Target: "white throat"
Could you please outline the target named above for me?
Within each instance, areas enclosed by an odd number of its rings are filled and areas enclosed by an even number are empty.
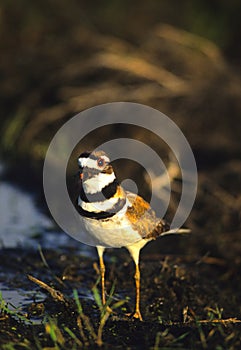
[[[114,181],[116,177],[115,176],[114,172],[110,173],[112,174],[102,173],[100,173],[90,178],[83,182],[83,186],[85,193],[93,194],[99,192],[105,187]]]

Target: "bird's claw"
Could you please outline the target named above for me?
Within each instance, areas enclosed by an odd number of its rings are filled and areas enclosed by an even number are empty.
[[[127,313],[126,316],[137,319],[140,321],[143,321],[143,319],[140,311],[139,310],[135,310],[135,312],[133,313]]]

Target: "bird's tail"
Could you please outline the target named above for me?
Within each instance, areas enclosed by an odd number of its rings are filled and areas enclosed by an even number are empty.
[[[153,231],[144,238],[155,239],[158,237],[167,235],[172,234],[187,234],[191,232],[191,230],[187,228],[170,228],[170,224],[164,220],[160,220],[160,221]]]
[[[161,233],[160,236],[163,236],[171,234],[187,234],[191,233],[191,230],[187,228],[173,228],[175,229],[170,229]]]

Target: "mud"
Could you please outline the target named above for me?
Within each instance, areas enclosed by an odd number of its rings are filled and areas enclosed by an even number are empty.
[[[148,252],[152,247],[143,252],[141,259],[142,282],[141,305],[144,321],[135,320],[125,315],[133,311],[134,301],[133,264],[125,249],[107,251],[106,257],[107,271],[106,282],[108,292],[115,284],[115,290],[110,304],[125,300],[124,304],[110,315],[103,329],[102,346],[107,349],[110,345],[116,348],[130,347],[132,349],[151,348],[158,344],[169,348],[214,348],[220,346],[231,349],[240,346],[239,334],[241,325],[238,321],[240,317],[240,294],[241,282],[239,277],[240,265],[240,257],[235,261],[224,256],[210,256],[182,255],[183,247],[191,244],[189,237],[180,243],[178,256],[158,254]],[[1,312],[1,344],[12,342],[21,346],[25,342],[31,348],[35,348],[37,342],[43,347],[55,345],[46,330],[46,317],[55,320],[64,339],[60,348],[66,348],[76,345],[74,340],[64,331],[65,326],[70,328],[82,342],[91,347],[96,348],[96,340],[83,325],[88,340],[82,339],[78,326],[78,313],[72,290],[77,290],[84,313],[97,334],[101,316],[92,289],[98,280],[98,272],[95,265],[97,258],[87,256],[76,247],[71,252],[64,248],[56,250],[45,249],[40,252],[33,249],[1,249],[0,256],[2,267],[1,280],[11,288],[27,294],[30,290],[34,299],[27,302],[13,315],[6,312]],[[57,301],[45,290],[28,279],[28,275],[32,275],[63,294],[66,302]],[[36,301],[39,291],[41,290],[42,301]],[[18,314],[27,318],[20,321]],[[167,242],[163,242],[164,248]]]

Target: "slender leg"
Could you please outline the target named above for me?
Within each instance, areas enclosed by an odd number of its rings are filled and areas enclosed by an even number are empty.
[[[103,255],[105,248],[100,246],[97,246],[97,250],[99,258],[100,271],[101,277],[101,291],[102,299],[102,303],[104,306],[106,302],[105,293],[105,266],[103,258]]]
[[[140,274],[139,263],[136,264],[136,269],[134,277],[135,278],[136,290],[136,298],[135,311],[133,315],[133,317],[140,319],[141,321],[143,320],[142,317],[140,310]]]
[[[130,245],[126,247],[130,253],[134,261],[135,265],[135,274],[134,276],[135,280],[136,292],[136,296],[135,311],[133,315],[133,317],[137,318],[142,321],[143,319],[140,310],[140,277],[139,260],[139,256],[141,248],[146,244],[146,241],[142,240],[132,245]]]

